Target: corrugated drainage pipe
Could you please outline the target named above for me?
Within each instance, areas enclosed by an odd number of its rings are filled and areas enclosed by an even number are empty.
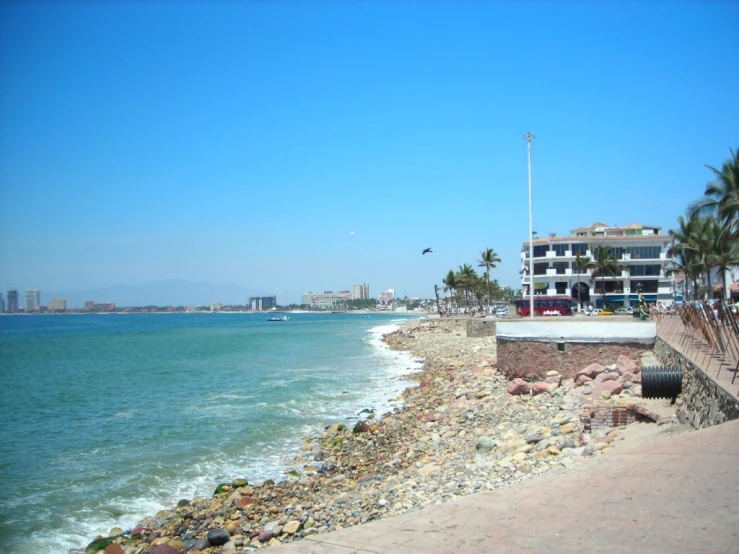
[[[683,376],[682,369],[678,367],[665,367],[657,366],[655,367],[644,367],[641,371],[642,397],[648,399],[670,398],[673,405],[678,395],[682,392],[682,382]]]

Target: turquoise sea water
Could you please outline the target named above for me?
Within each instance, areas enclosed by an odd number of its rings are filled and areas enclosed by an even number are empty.
[[[0,317],[0,507],[0,552],[65,553],[118,526],[125,529],[184,498],[211,494],[215,484],[242,476],[253,482],[269,478],[279,480],[306,438],[332,423],[349,420],[365,407],[385,412],[409,382],[404,377],[420,366],[409,354],[390,351],[380,341],[381,334],[392,330],[400,318],[388,315],[322,314],[290,314],[290,321],[268,322],[263,314],[210,314],[49,315]]]

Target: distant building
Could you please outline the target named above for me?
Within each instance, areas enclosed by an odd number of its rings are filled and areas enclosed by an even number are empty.
[[[358,284],[354,284],[353,291],[352,300],[365,300],[369,299],[369,285],[365,283]]]
[[[0,293],[0,313],[4,313],[5,311],[5,304],[4,302],[2,293]]]
[[[320,294],[314,294],[310,292],[302,295],[302,304],[314,308],[324,309],[341,308],[345,307],[348,301],[352,300],[352,293],[347,290],[335,293],[332,291],[325,291]]]
[[[32,289],[28,290],[25,290],[25,312],[35,312],[39,310],[40,306],[40,291],[37,289]]]
[[[84,309],[88,311],[111,311],[116,309],[116,304],[111,302],[107,303],[96,303],[89,300],[85,302]]]
[[[219,311],[223,308],[223,304],[218,302],[217,302],[210,304],[210,310],[211,312],[215,312]]]
[[[378,295],[378,310],[389,310],[393,308],[394,304],[395,297],[395,293],[394,289],[389,289],[382,292]]]
[[[19,311],[18,300],[18,290],[7,290],[7,313],[16,313]]]
[[[52,298],[49,304],[49,311],[64,311],[67,309],[66,302],[66,298],[60,299]]]
[[[276,296],[269,296],[267,297],[251,297],[249,301],[251,311],[267,311],[277,307],[277,303]]]

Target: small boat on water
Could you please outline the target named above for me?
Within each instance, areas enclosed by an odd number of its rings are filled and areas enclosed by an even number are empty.
[[[269,316],[267,319],[267,321],[288,321],[290,317],[286,316]]]

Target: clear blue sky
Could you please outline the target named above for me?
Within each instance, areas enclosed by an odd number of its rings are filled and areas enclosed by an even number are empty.
[[[234,284],[278,294],[278,301],[297,301],[302,292],[349,289],[354,283],[369,282],[372,296],[389,287],[401,295],[430,297],[448,270],[475,263],[481,250],[493,247],[504,261],[492,276],[518,289],[521,245],[528,237],[528,184],[525,132],[533,131],[534,228],[541,236],[599,222],[622,225],[638,222],[672,228],[689,203],[700,196],[711,175],[703,164],[719,166],[739,144],[739,3],[735,2],[186,2],[3,2],[0,8],[0,288],[38,288],[44,291],[145,283],[173,278]]]

